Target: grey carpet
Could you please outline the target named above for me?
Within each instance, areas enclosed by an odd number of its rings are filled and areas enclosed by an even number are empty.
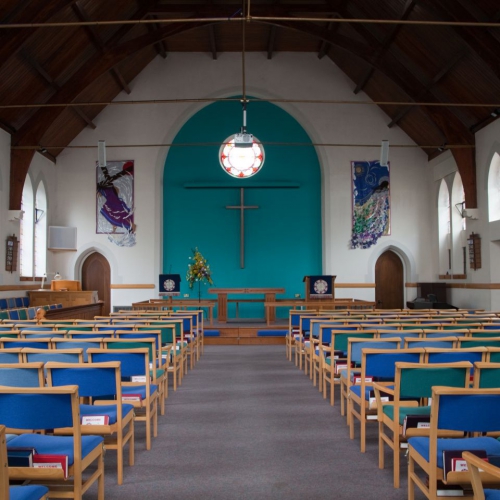
[[[376,424],[369,426],[366,454],[359,453],[359,440],[350,440],[344,418],[340,416],[339,398],[333,409],[304,374],[285,358],[284,346],[206,346],[205,353],[194,369],[190,371],[177,391],[170,390],[165,417],[159,417],[159,432],[149,452],[145,450],[143,425],[137,424],[136,459],[134,467],[125,466],[123,486],[116,486],[115,453],[109,452],[106,457],[106,499],[216,499],[220,500],[249,499],[368,499],[401,500],[407,498],[406,464],[403,459],[401,489],[392,488],[392,459],[387,451],[385,470],[378,470]],[[84,498],[96,498],[94,487]]]

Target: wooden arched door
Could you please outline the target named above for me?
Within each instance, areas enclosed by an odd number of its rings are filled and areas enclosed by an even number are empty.
[[[397,254],[392,251],[388,250],[381,255],[378,259],[375,266],[375,295],[376,307],[382,309],[397,309],[404,308],[404,276],[403,263]]]
[[[82,267],[82,290],[97,290],[99,299],[104,302],[103,311],[103,315],[110,315],[111,299],[110,285],[111,277],[110,266],[106,258],[101,253],[95,252],[86,257]]]

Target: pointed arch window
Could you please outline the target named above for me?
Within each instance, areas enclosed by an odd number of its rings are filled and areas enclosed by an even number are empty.
[[[488,177],[488,208],[489,220],[490,222],[500,220],[500,154],[495,153],[491,162]]]
[[[20,225],[20,275],[21,279],[32,279],[36,277],[42,277],[46,271],[47,233],[47,201],[46,190],[43,182],[40,182],[35,193],[32,181],[29,175],[26,178],[23,190],[21,209],[24,213]]]

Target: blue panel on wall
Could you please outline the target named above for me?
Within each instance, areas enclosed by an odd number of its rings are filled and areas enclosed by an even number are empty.
[[[264,143],[266,158],[262,171],[250,179],[234,179],[224,172],[218,161],[219,146],[172,146],[166,160],[164,176],[164,209],[163,272],[181,273],[181,296],[189,292],[191,298],[198,297],[198,289],[188,289],[185,277],[192,250],[197,247],[210,264],[215,287],[283,287],[287,291],[282,297],[293,298],[295,294],[304,295],[303,275],[322,273],[321,200],[321,171],[314,146],[283,146],[276,143],[311,144],[311,140],[297,121],[279,107],[265,102],[251,102],[248,106],[248,130]],[[239,131],[242,114],[239,102],[219,102],[207,106],[189,119],[176,136],[173,144],[200,143],[221,144],[227,137]],[[240,212],[225,207],[240,205],[240,187],[244,187],[245,204],[260,207],[245,211],[245,268],[240,269]],[[263,304],[240,304],[240,317],[264,317]],[[201,285],[202,298],[216,297],[207,293],[209,286]],[[234,315],[234,303],[229,310],[230,317]]]

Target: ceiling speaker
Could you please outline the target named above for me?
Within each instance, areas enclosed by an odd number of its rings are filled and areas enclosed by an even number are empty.
[[[389,141],[384,139],[381,143],[380,161],[380,165],[383,166],[387,166],[388,164],[389,145]]]
[[[99,140],[98,143],[98,165],[101,169],[106,167],[106,148],[105,141],[103,140]]]

